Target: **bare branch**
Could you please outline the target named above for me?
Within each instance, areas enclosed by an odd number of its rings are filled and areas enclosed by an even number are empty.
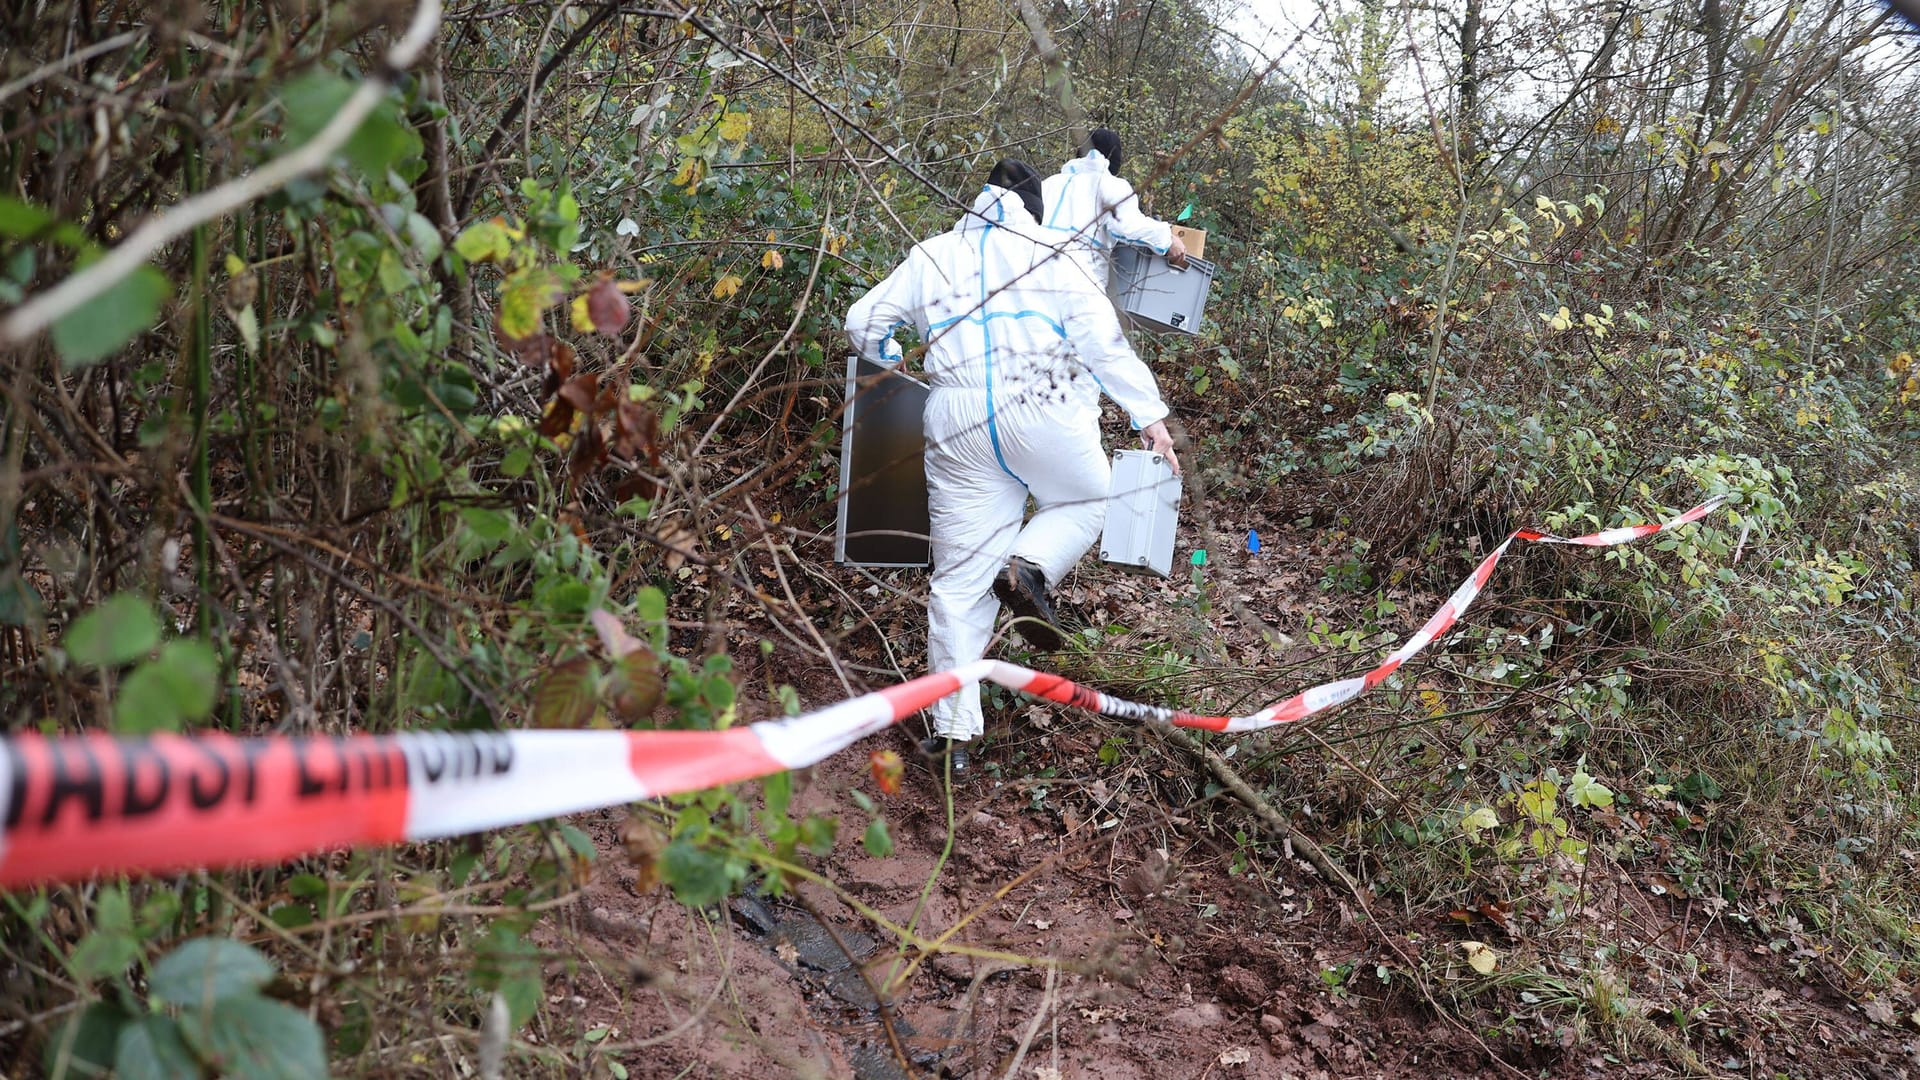
[[[420,0],[408,29],[387,53],[384,67],[369,74],[320,133],[299,148],[254,171],[181,202],[150,219],[100,259],[15,308],[0,325],[0,341],[15,344],[26,341],[96,297],[139,268],[159,249],[196,227],[225,216],[303,176],[323,168],[378,105],[398,74],[422,56],[440,25],[441,0]]]

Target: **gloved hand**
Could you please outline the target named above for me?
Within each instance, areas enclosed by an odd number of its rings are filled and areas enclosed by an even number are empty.
[[[1147,449],[1164,455],[1176,477],[1182,475],[1182,468],[1174,449],[1174,441],[1166,426],[1164,421],[1156,421],[1141,431],[1141,436]]]

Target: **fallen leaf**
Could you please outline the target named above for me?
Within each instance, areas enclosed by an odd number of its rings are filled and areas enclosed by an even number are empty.
[[[609,337],[616,337],[625,326],[631,315],[629,303],[609,274],[602,277],[587,294],[586,307],[591,319],[592,328]]]
[[[783,961],[790,964],[799,963],[799,953],[797,949],[791,942],[781,941],[776,945],[774,950],[777,956]]]
[[[1897,1021],[1897,1014],[1884,998],[1875,998],[1864,1005],[1863,1010],[1868,1019],[1875,1023],[1887,1026],[1894,1026]]]
[[[1498,960],[1498,953],[1485,943],[1469,940],[1460,943],[1469,965],[1480,975],[1490,975],[1495,971]]]
[[[1251,1052],[1245,1047],[1236,1047],[1220,1052],[1218,1059],[1219,1063],[1225,1066],[1235,1066],[1247,1064],[1251,1059]]]
[[[880,750],[870,753],[870,769],[876,785],[883,794],[890,795],[898,794],[901,789],[904,772],[904,763],[897,752],[890,750]]]
[[[647,818],[631,814],[623,824],[620,834],[621,845],[636,870],[636,878],[632,887],[635,893],[644,895],[656,889],[661,881],[659,858],[667,846],[666,837],[655,823]]]
[[[665,566],[668,573],[675,574],[685,565],[689,553],[695,550],[698,537],[695,533],[676,523],[663,530],[658,541],[665,549]]]

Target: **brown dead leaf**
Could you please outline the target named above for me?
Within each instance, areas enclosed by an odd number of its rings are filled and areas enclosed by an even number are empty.
[[[665,565],[669,574],[677,573],[688,560],[689,555],[697,554],[698,534],[678,523],[673,523],[664,528],[659,536],[658,541],[665,551]]]
[[[667,839],[658,826],[649,818],[631,813],[623,823],[620,833],[620,844],[636,871],[636,879],[633,886],[636,893],[645,895],[657,888],[661,880],[659,860],[667,845]]]
[[[630,318],[630,304],[609,272],[602,272],[600,278],[587,294],[587,308],[591,321],[598,332],[609,337],[617,337]]]

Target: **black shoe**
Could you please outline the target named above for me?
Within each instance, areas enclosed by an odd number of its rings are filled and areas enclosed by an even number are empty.
[[[946,757],[951,771],[957,774],[967,771],[970,766],[970,758],[965,742],[937,735],[921,741],[918,745],[920,752],[931,760],[937,771],[942,757]]]
[[[1056,651],[1063,647],[1064,641],[1047,594],[1044,574],[1037,566],[1017,556],[1010,559],[1006,569],[996,577],[993,588],[996,598],[1012,612],[1014,619],[1013,626],[1030,645],[1042,651]]]

